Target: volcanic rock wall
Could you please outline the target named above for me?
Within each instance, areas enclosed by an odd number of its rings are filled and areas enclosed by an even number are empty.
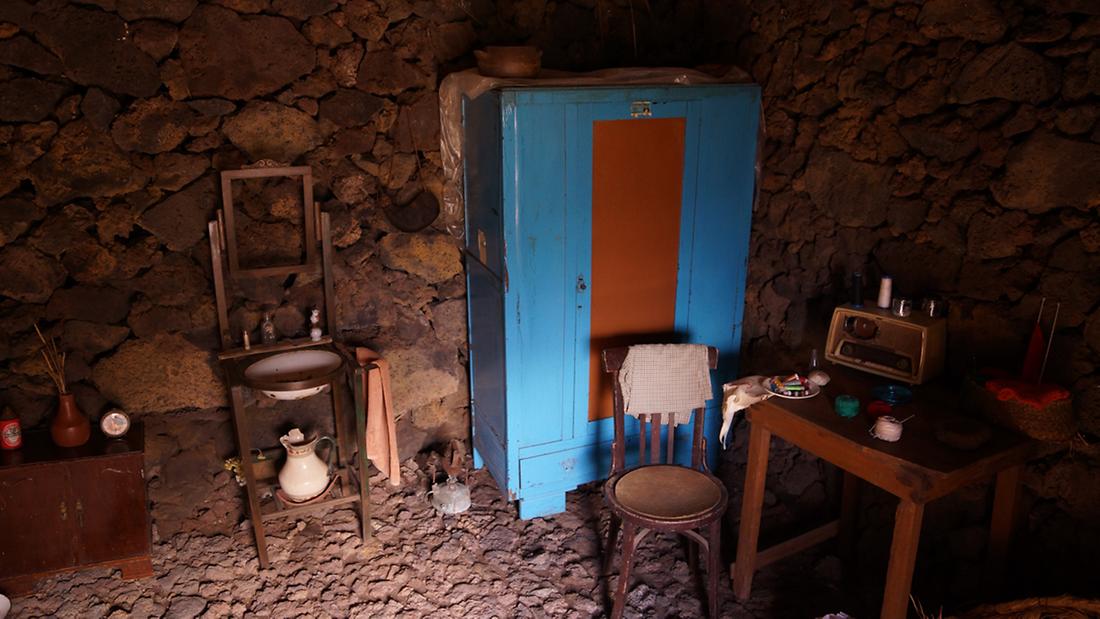
[[[391,363],[404,454],[438,441],[467,435],[464,284],[459,251],[442,218],[421,233],[399,233],[382,213],[402,190],[439,191],[437,83],[440,65],[468,53],[476,40],[471,14],[459,3],[289,0],[30,2],[0,2],[0,355],[5,365],[0,390],[28,427],[42,423],[55,406],[54,393],[42,370],[33,324],[38,321],[68,349],[67,377],[84,411],[95,419],[108,404],[121,406],[146,423],[154,514],[162,536],[182,527],[231,527],[240,514],[211,499],[237,492],[226,486],[220,460],[234,452],[226,408],[226,390],[213,361],[217,335],[206,224],[221,205],[217,173],[265,159],[312,167],[315,198],[334,221],[336,288],[341,336],[383,351]],[[263,311],[273,311],[282,337],[305,333],[310,297],[301,282],[285,288],[279,281],[250,291],[256,302],[235,308],[234,324],[254,331]],[[252,245],[283,245],[295,238],[287,222],[271,221]]]
[[[222,206],[217,173],[266,159],[312,167],[314,197],[333,220],[338,321],[346,341],[379,349],[391,363],[401,453],[408,456],[433,443],[468,436],[465,289],[459,245],[447,231],[461,228],[461,218],[445,212],[429,227],[417,233],[399,232],[384,213],[422,188],[438,197],[441,187],[437,83],[450,70],[470,67],[474,46],[532,41],[544,47],[546,66],[574,69],[632,63],[628,6],[604,4],[595,13],[590,3],[370,0],[3,0],[0,4],[0,364],[0,402],[11,405],[28,428],[45,424],[56,405],[55,391],[44,373],[33,326],[37,322],[68,351],[67,376],[80,407],[95,420],[110,405],[120,406],[145,423],[153,517],[162,536],[183,528],[213,531],[233,526],[240,516],[239,494],[221,460],[236,453],[223,382],[214,363],[217,331],[206,224]],[[231,308],[232,333],[255,328],[263,311],[272,311],[281,336],[302,335],[316,295],[302,281],[251,286],[251,301]],[[261,196],[273,205],[260,227],[265,235],[240,241],[261,250],[299,242],[278,207],[290,196],[278,186]],[[663,52],[650,58],[677,65],[688,61],[677,30],[643,37]],[[319,419],[318,403],[308,399],[297,409],[306,420]]]
[[[1083,430],[1100,434],[1100,376],[1095,372],[1100,350],[1100,278],[1100,181],[1093,171],[1100,168],[1100,51],[1095,50],[1100,22],[1087,13],[1100,13],[1096,3],[961,2],[936,0],[925,3],[872,2],[852,9],[845,3],[785,3],[782,10],[760,2],[749,33],[730,52],[744,59],[763,88],[768,129],[750,285],[749,339],[805,345],[807,329],[824,323],[833,302],[846,300],[846,280],[855,269],[870,275],[872,295],[880,272],[893,274],[897,291],[916,298],[935,293],[950,299],[950,346],[957,370],[993,360],[1016,369],[1004,354],[1020,358],[1028,323],[1034,320],[1041,296],[1063,303],[1051,375],[1076,391]],[[806,301],[827,300],[819,311]]]
[[[146,0],[0,1],[0,246],[0,390],[29,426],[42,421],[54,405],[51,387],[40,371],[32,325],[37,320],[57,334],[70,353],[69,378],[84,410],[95,415],[109,403],[122,405],[149,424],[151,490],[161,535],[183,528],[214,530],[235,524],[240,506],[219,460],[233,453],[222,382],[210,363],[217,344],[205,224],[220,205],[216,173],[266,158],[313,166],[315,196],[335,222],[338,315],[348,340],[378,347],[392,362],[405,452],[466,432],[465,322],[460,253],[446,229],[461,222],[445,215],[421,233],[399,233],[382,212],[416,183],[439,194],[437,84],[443,74],[472,64],[470,50],[485,44],[530,43],[544,48],[544,66],[567,69],[732,62],[747,68],[763,87],[766,136],[747,294],[745,364],[763,363],[778,349],[819,347],[824,323],[852,271],[890,272],[904,295],[940,294],[950,301],[952,369],[959,372],[989,360],[1017,359],[1041,295],[1064,303],[1049,376],[1073,388],[1081,432],[1100,435],[1100,183],[1100,5],[1091,0],[852,1],[842,0],[563,1],[229,0],[154,2]],[[1026,476],[1034,549],[1057,548],[1065,555],[1041,561],[1074,565],[1100,544],[1091,521],[1100,515],[1100,469],[1088,458],[1054,447]],[[818,463],[791,450],[775,449],[769,514],[779,520],[815,513],[832,490]],[[979,554],[984,493],[977,491],[941,519],[947,561]],[[306,306],[295,289],[258,290],[285,332],[304,327]],[[248,306],[234,318],[253,327],[262,307]],[[738,442],[731,462],[744,459]],[[1066,575],[1050,569],[1051,583]]]
[[[705,22],[710,59],[739,62],[762,84],[766,127],[759,202],[754,217],[747,297],[745,364],[771,368],[775,349],[794,348],[801,364],[809,348],[823,346],[825,325],[835,303],[847,301],[850,273],[863,271],[873,297],[879,273],[894,275],[895,293],[917,298],[934,293],[949,300],[949,369],[957,375],[988,364],[1017,371],[1042,297],[1048,297],[1046,322],[1056,301],[1062,306],[1047,378],[1072,389],[1080,437],[1074,445],[1050,444],[1026,472],[1024,554],[1015,564],[1018,592],[1089,592],[1088,559],[1100,548],[1100,468],[1095,457],[1100,425],[1100,73],[1100,3],[1087,0],[1030,1],[958,0],[837,2],[750,0]],[[979,599],[990,488],[978,486],[929,506],[917,590],[925,601]],[[780,444],[772,453],[768,518],[775,525],[811,521],[827,495],[836,496],[832,481],[818,462]],[[869,575],[885,562],[894,503],[881,495],[863,508],[870,522],[860,545]],[[743,432],[731,461],[744,461]]]

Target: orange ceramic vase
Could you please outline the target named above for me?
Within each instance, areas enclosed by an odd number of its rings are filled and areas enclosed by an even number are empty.
[[[62,447],[75,447],[85,444],[90,438],[90,424],[88,418],[78,409],[73,395],[68,393],[59,394],[59,403],[57,412],[51,424],[51,436],[56,445]]]

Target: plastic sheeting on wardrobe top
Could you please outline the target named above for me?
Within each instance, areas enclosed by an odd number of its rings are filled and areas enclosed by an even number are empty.
[[[441,135],[440,147],[444,174],[442,203],[443,215],[447,230],[457,238],[463,238],[463,148],[462,101],[464,97],[473,99],[494,88],[517,87],[615,86],[622,85],[692,85],[753,82],[751,77],[740,68],[731,67],[718,76],[696,70],[680,68],[621,68],[582,73],[548,70],[542,70],[538,78],[518,79],[481,76],[475,68],[446,75],[439,88]]]

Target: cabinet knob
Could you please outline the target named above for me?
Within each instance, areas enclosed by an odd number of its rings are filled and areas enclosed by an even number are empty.
[[[577,281],[577,291],[584,291],[587,289],[587,285],[585,281],[583,276],[578,276]]]
[[[60,518],[63,521],[67,520],[67,506],[63,500],[59,505]]]
[[[78,525],[81,529],[83,526],[83,513],[84,509],[81,500],[77,498],[75,505],[76,516],[78,523]]]

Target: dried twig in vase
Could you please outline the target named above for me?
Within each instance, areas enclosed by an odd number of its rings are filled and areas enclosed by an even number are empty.
[[[36,322],[34,326],[39,338],[43,345],[42,353],[46,366],[46,372],[55,384],[60,394],[67,394],[64,369],[66,356],[66,353],[59,351],[55,338],[46,339]]]

